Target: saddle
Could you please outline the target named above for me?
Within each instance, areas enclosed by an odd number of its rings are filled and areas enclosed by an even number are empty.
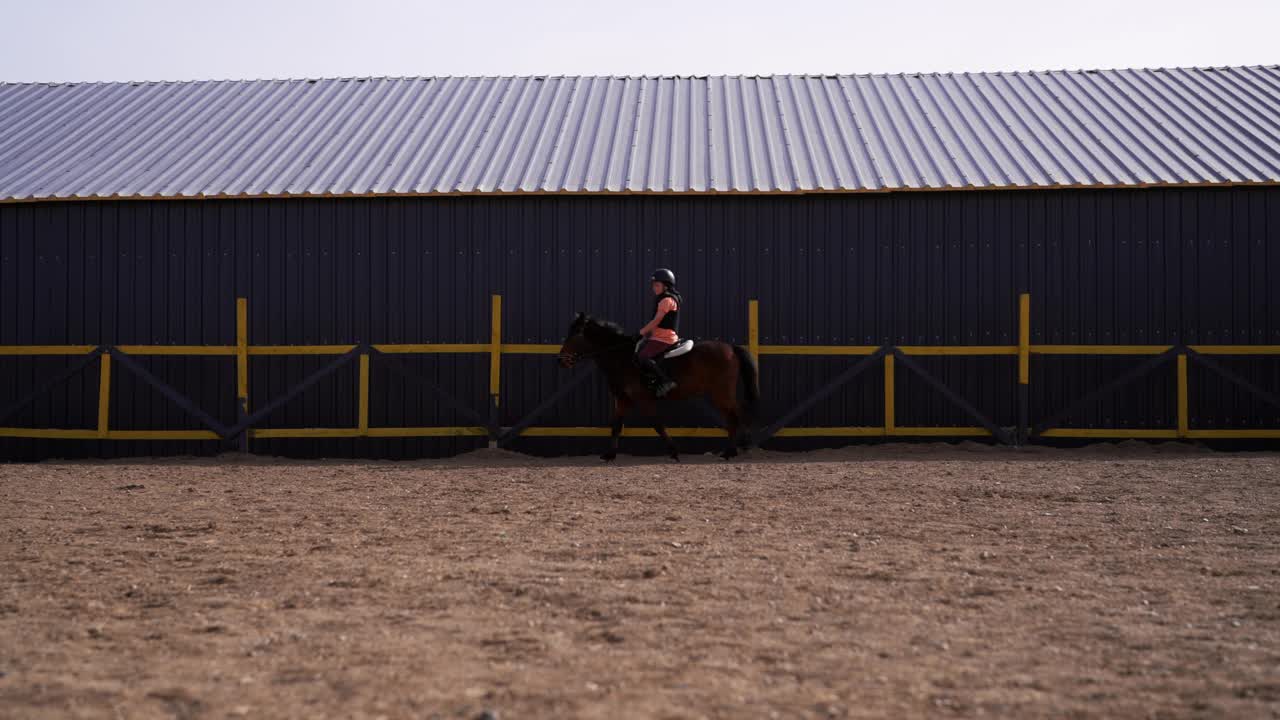
[[[670,359],[683,355],[691,351],[695,343],[694,339],[685,339],[673,345],[661,354],[654,357],[655,361]],[[646,341],[646,338],[641,338],[634,348],[637,353]]]

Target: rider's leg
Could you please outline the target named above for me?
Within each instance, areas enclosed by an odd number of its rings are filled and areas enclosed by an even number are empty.
[[[648,339],[636,354],[636,364],[647,377],[654,392],[658,397],[662,397],[676,387],[675,382],[663,371],[654,358],[671,346],[668,344]]]

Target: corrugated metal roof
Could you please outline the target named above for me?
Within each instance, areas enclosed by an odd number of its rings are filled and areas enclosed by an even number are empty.
[[[1225,68],[954,74],[741,77],[464,77],[0,85],[0,201],[61,198],[534,193],[834,192],[918,189],[1280,183],[1280,65]]]

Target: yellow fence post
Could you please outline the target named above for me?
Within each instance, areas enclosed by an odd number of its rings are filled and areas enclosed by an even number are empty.
[[[896,432],[895,405],[895,375],[894,356],[887,353],[884,357],[884,433],[892,436]]]
[[[248,333],[247,298],[240,297],[236,299],[236,362],[237,384],[237,412],[239,416],[237,422],[248,416],[249,407],[248,400],[249,375],[248,370]],[[249,440],[250,432],[247,428],[241,436],[239,442],[241,451],[246,453],[249,449]]]
[[[369,431],[369,396],[370,374],[370,362],[368,353],[362,353],[359,357],[358,424],[359,435],[367,436]]]
[[[1030,337],[1030,293],[1020,293],[1019,298],[1018,367],[1018,429],[1016,435],[1018,445],[1024,444],[1029,434],[1029,375],[1031,338]]]
[[[111,355],[104,352],[100,357],[100,372],[98,406],[97,427],[97,436],[105,438],[109,431],[109,415],[111,368]]]
[[[1030,333],[1030,293],[1022,293],[1019,297],[1019,344],[1018,348],[1019,368],[1019,383],[1023,385],[1029,384]]]
[[[499,417],[500,387],[502,343],[502,296],[498,294],[492,294],[491,300],[490,376],[489,384],[490,402],[489,430],[491,435],[489,447],[496,448],[496,435]]]
[[[1187,355],[1181,352],[1177,357],[1177,437],[1186,438],[1189,434]]]
[[[748,350],[759,363],[759,302],[755,299],[749,300],[748,317]]]

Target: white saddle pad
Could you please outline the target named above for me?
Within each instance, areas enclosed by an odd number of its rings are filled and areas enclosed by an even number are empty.
[[[689,352],[694,346],[694,341],[691,339],[687,339],[678,343],[672,348],[660,356],[659,359],[668,359],[680,356]],[[646,341],[643,337],[636,345],[636,352],[640,349]]]
[[[692,350],[694,346],[694,341],[690,339],[682,341],[661,356],[664,359],[674,358],[685,354]]]

